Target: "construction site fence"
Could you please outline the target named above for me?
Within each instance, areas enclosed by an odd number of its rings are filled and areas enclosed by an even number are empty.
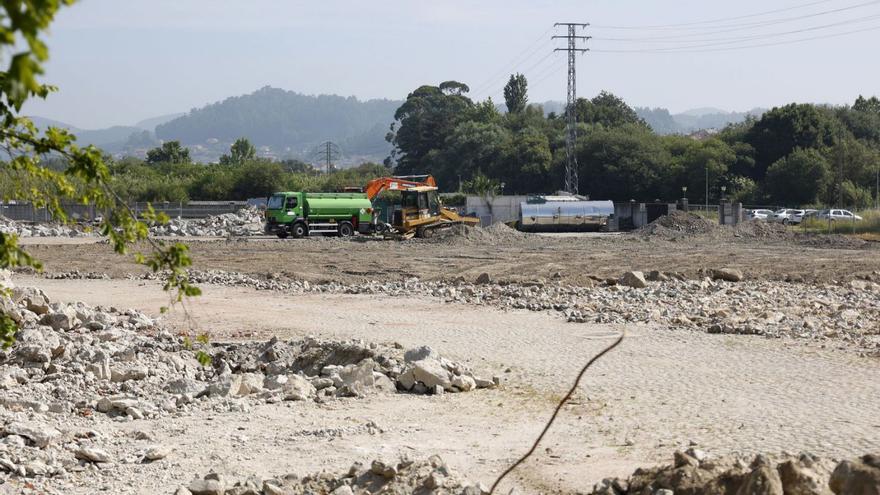
[[[248,205],[249,201],[218,201],[216,202],[158,202],[154,203],[140,202],[129,203],[129,207],[137,216],[147,210],[150,204],[155,211],[164,213],[171,218],[201,218],[228,213],[234,213]],[[44,207],[36,207],[32,204],[26,203],[2,203],[0,207],[0,216],[19,222],[47,223],[54,220],[49,210]],[[69,220],[78,221],[91,221],[101,216],[102,212],[93,205],[86,205],[75,203],[61,205]]]

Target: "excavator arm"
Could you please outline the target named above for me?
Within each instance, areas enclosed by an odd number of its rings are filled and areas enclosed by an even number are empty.
[[[436,182],[430,174],[426,176],[414,176],[384,177],[375,179],[369,182],[363,190],[371,201],[383,191],[388,190],[405,190],[417,187],[437,187]],[[412,179],[422,179],[422,181],[410,180]]]

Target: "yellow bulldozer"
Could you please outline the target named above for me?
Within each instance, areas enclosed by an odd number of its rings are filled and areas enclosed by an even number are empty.
[[[476,226],[481,221],[477,218],[460,215],[455,211],[442,205],[435,180],[430,174],[420,176],[405,176],[377,178],[369,182],[363,190],[372,202],[382,191],[389,190],[400,191],[402,200],[401,208],[393,212],[392,221],[389,226],[392,232],[403,237],[410,237],[429,238],[435,231],[457,225]]]

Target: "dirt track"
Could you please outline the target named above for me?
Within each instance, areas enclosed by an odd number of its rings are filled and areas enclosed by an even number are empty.
[[[355,400],[343,399],[326,404],[261,404],[245,415],[225,411],[206,418],[185,416],[157,424],[139,420],[123,423],[101,419],[97,426],[112,436],[139,429],[152,429],[158,442],[175,447],[174,463],[149,468],[118,464],[120,479],[130,480],[131,493],[171,493],[171,488],[211,469],[233,476],[303,474],[323,469],[345,471],[352,462],[384,457],[441,455],[465,477],[488,484],[515,456],[526,450],[583,362],[623,329],[618,326],[566,323],[559,314],[446,303],[430,297],[300,294],[208,285],[190,307],[197,329],[209,331],[214,341],[306,336],[400,343],[404,346],[428,345],[486,375],[497,374],[505,381],[501,389],[423,397],[404,394]],[[840,458],[866,453],[880,445],[879,362],[819,342],[672,330],[653,324],[631,326],[629,339],[590,373],[535,458],[510,482],[523,493],[584,493],[600,478],[626,475],[638,466],[667,460],[671,451],[694,444],[714,455],[801,452]],[[555,237],[506,235],[405,242],[334,239],[279,240],[267,238],[231,240],[188,239],[196,267],[318,281],[349,281],[475,278],[485,271],[495,280],[515,281],[557,278],[574,285],[592,283],[591,278],[618,278],[625,269],[660,270],[698,276],[701,269],[736,266],[752,279],[848,282],[857,276],[880,280],[880,248],[843,239],[733,240],[708,237],[672,241],[636,235]],[[138,308],[154,315],[169,301],[157,282],[122,278],[144,270],[89,239],[61,240],[30,239],[29,248],[51,274],[73,270],[110,274],[112,280],[55,280],[19,275],[16,283],[42,287],[53,300]],[[193,324],[178,313],[168,316],[167,323],[183,330]],[[372,422],[382,431],[362,428]]]
[[[315,336],[401,342],[404,346],[428,345],[483,372],[500,374],[506,385],[499,390],[419,398],[406,394],[362,400],[344,400],[326,405],[259,405],[246,417],[233,413],[214,414],[210,420],[186,417],[152,426],[149,422],[110,423],[101,427],[124,431],[152,427],[159,442],[172,445],[183,454],[161,480],[148,472],[127,474],[142,493],[154,493],[210,469],[232,474],[305,473],[322,469],[345,470],[353,461],[404,454],[420,458],[437,452],[467,477],[489,483],[512,458],[525,450],[584,360],[614,338],[620,327],[568,323],[550,314],[445,304],[433,298],[389,298],[349,295],[312,295],[295,297],[281,293],[209,285],[190,308],[200,328],[211,330],[214,339]],[[581,493],[602,477],[628,474],[637,466],[665,460],[671,451],[694,443],[713,454],[800,451],[836,458],[870,450],[880,443],[880,424],[877,420],[880,362],[796,341],[672,331],[651,326],[632,327],[623,347],[601,362],[585,379],[581,392],[565,410],[537,457],[517,473],[516,485],[525,493]],[[24,280],[19,283],[41,285],[54,300],[81,300],[89,303],[141,308],[153,312],[167,300],[155,282],[120,280]],[[353,433],[330,438],[314,432],[351,428]],[[384,431],[376,435],[357,429],[371,420]],[[178,313],[168,323],[185,325]]]
[[[743,270],[748,278],[758,279],[806,281],[838,281],[867,276],[880,277],[880,243],[849,242],[844,238],[811,237],[805,242],[790,242],[778,240],[731,240],[710,238],[686,238],[676,241],[648,238],[632,234],[605,236],[557,237],[521,234],[474,240],[459,238],[401,242],[366,239],[317,238],[284,241],[265,237],[230,240],[181,239],[191,246],[195,269],[219,269],[262,275],[277,273],[294,279],[360,282],[374,280],[399,280],[415,276],[427,280],[463,277],[471,281],[484,271],[497,280],[532,280],[557,276],[565,282],[577,285],[592,277],[617,277],[625,270],[656,270],[678,272],[694,278],[701,269],[735,266]],[[47,271],[99,271],[117,277],[145,270],[127,259],[116,256],[108,246],[89,239],[49,244],[39,239],[30,239],[28,248],[44,263]],[[843,247],[823,247],[826,243]]]

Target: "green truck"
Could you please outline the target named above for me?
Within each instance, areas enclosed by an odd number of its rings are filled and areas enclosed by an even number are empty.
[[[278,192],[268,198],[264,230],[268,234],[274,234],[283,239],[289,236],[296,238],[307,236],[313,233],[333,234],[345,237],[360,233],[370,233],[376,231],[376,224],[373,207],[366,194],[350,192],[334,193]]]

